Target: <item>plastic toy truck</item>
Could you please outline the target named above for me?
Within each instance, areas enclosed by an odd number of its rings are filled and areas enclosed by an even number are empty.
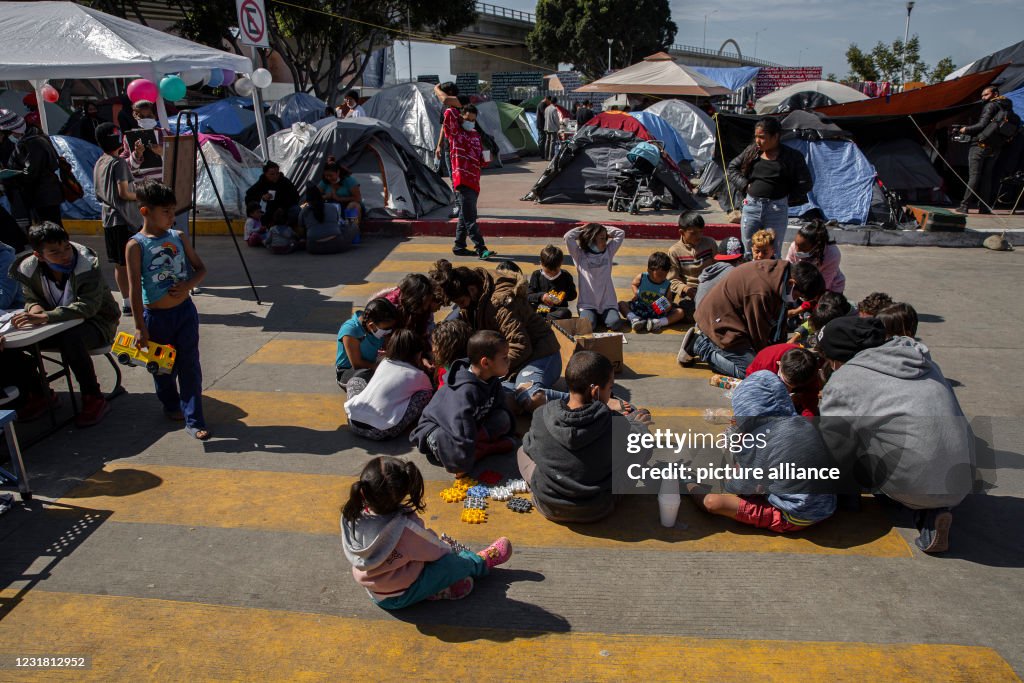
[[[135,339],[133,335],[126,332],[118,332],[110,351],[122,365],[136,365],[144,367],[153,375],[171,373],[175,361],[176,353],[175,349],[169,345],[161,345],[150,341],[147,347],[140,349],[135,348]]]

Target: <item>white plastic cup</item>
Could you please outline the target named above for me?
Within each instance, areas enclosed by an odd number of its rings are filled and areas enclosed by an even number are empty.
[[[483,159],[485,164],[486,164],[490,163],[491,159],[491,152],[488,150],[483,150]]]
[[[681,502],[681,495],[678,493],[660,493],[658,496],[660,519],[662,527],[670,528],[674,527],[676,523]]]

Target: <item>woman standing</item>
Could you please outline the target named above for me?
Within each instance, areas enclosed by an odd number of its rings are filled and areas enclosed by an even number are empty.
[[[798,151],[781,144],[781,126],[776,118],[763,118],[755,126],[754,142],[728,164],[728,176],[734,190],[745,193],[742,209],[741,230],[745,259],[752,258],[751,237],[758,230],[771,228],[775,231],[775,254],[780,256],[788,222],[788,207],[805,204],[813,183],[809,170],[802,155]]]

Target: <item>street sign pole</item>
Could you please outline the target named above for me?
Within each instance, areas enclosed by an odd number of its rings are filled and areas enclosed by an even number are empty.
[[[263,0],[236,0],[236,6],[239,31],[239,43],[251,46],[253,69],[260,68],[258,48],[269,48],[266,15]],[[267,140],[261,89],[254,85],[252,95],[258,135],[265,162],[270,160]]]

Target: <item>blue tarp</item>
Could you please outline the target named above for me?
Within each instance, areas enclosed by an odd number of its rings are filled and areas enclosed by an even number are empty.
[[[280,117],[285,127],[289,127],[298,122],[314,123],[327,117],[325,102],[305,92],[296,92],[282,98],[270,105],[268,113]]]
[[[725,87],[733,91],[737,91],[757,77],[760,67],[735,67],[731,68],[717,67],[693,66],[695,67],[689,67]]]
[[[1006,94],[1005,97],[1013,103],[1014,112],[1024,117],[1024,87]]]
[[[856,145],[852,142],[837,140],[813,141],[794,139],[783,143],[802,153],[811,172],[814,182],[813,190],[809,195],[809,203],[802,206],[789,208],[789,217],[797,217],[814,208],[819,208],[827,220],[835,220],[842,224],[860,225],[866,223],[869,213],[876,175],[875,169]]]
[[[682,161],[693,161],[692,156],[685,141],[672,126],[658,115],[644,111],[630,113],[634,118],[641,123],[654,138],[664,143],[666,153],[678,164]]]
[[[75,178],[81,184],[84,191],[84,197],[72,203],[64,202],[61,208],[63,216],[74,219],[99,219],[101,210],[100,204],[96,198],[93,180],[93,169],[102,152],[98,146],[76,137],[55,135],[50,138],[53,142],[58,154],[62,156],[71,164]]]
[[[239,134],[249,127],[255,124],[255,115],[251,98],[230,97],[199,107],[193,111],[197,115],[200,132],[205,133],[214,133],[229,136]],[[176,117],[171,117],[171,129],[176,130]]]

